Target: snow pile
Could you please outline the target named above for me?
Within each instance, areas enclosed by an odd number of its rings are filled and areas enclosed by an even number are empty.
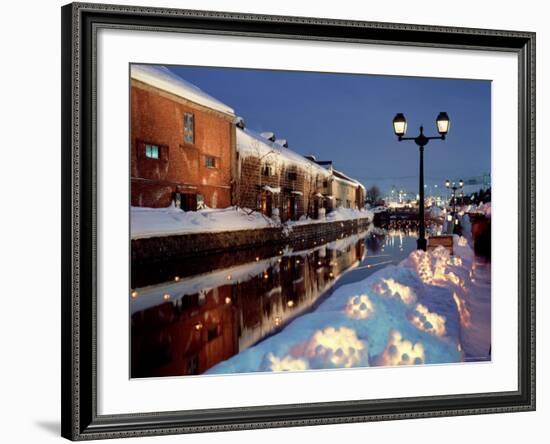
[[[447,363],[460,362],[475,349],[479,359],[488,359],[490,344],[490,295],[490,274],[485,271],[483,285],[478,285],[470,278],[476,270],[476,259],[465,239],[454,236],[454,257],[443,246],[429,252],[415,251],[397,266],[392,265],[380,270],[363,280],[340,287],[314,311],[293,320],[283,330],[252,347],[213,367],[207,372],[216,374],[283,370]],[[472,306],[481,309],[479,319],[473,323]]]
[[[173,207],[160,208],[131,207],[131,239],[137,239],[205,232],[218,232],[257,229],[277,226],[276,222],[261,213],[235,207],[230,207],[223,209],[206,209],[195,211],[185,211]]]
[[[470,211],[471,213],[483,215],[487,217],[487,218],[491,218],[491,201],[487,203],[478,205],[476,208],[474,208]]]
[[[219,232],[258,229],[281,226],[278,209],[274,209],[273,218],[268,217],[259,212],[235,207],[230,207],[223,209],[204,209],[196,211],[184,211],[172,206],[164,208],[131,207],[131,239],[138,239],[169,236],[205,232]],[[305,216],[298,221],[288,221],[283,226],[283,233],[289,234],[293,226],[325,222],[342,221],[354,219],[367,219],[372,220],[372,212],[362,209],[338,208],[323,219],[311,219]]]
[[[328,327],[323,330],[317,331],[309,341],[305,349],[305,353],[309,360],[311,368],[348,368],[357,366],[359,364],[366,364],[365,360],[366,354],[366,344],[358,338],[356,332],[352,329],[345,327],[336,328]]]
[[[383,366],[408,365],[416,365],[423,364],[425,360],[424,346],[419,342],[413,344],[411,341],[404,339],[401,333],[393,329],[390,333],[388,343],[382,354],[375,359],[376,365]]]
[[[374,306],[367,295],[362,295],[358,296],[355,296],[349,299],[345,309],[346,313],[350,318],[355,319],[366,319],[372,314],[374,310]]]
[[[172,72],[164,66],[150,65],[141,65],[131,64],[131,78],[199,104],[226,114],[234,115],[234,111],[232,108],[204,92],[199,88],[183,79]]]

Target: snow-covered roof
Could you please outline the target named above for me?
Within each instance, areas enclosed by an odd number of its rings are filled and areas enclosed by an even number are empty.
[[[361,183],[354,179],[348,176],[342,172],[332,168],[332,171],[334,175],[338,179],[342,181],[349,182],[355,186],[357,187],[358,186],[364,189],[366,188],[361,184]]]
[[[184,80],[172,72],[164,66],[156,65],[131,65],[131,78],[183,98],[211,109],[216,110],[225,114],[234,115],[234,109],[209,95],[196,86]]]
[[[289,149],[284,147],[277,141],[273,142],[266,138],[266,133],[259,134],[247,128],[243,129],[236,127],[236,133],[237,149],[242,157],[250,156],[268,160],[273,163],[278,162],[284,165],[294,165],[318,174],[323,177],[328,178],[332,176],[334,179],[355,187],[365,188],[361,183],[339,171],[332,168],[328,169],[322,165]]]
[[[299,154],[293,151],[267,139],[262,135],[255,132],[247,128],[241,129],[237,127],[236,131],[237,149],[242,157],[252,156],[287,165],[292,165],[307,169],[326,177],[330,177],[330,172],[313,162]]]

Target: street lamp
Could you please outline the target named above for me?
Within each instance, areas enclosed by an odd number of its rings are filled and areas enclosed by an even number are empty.
[[[447,179],[445,183],[446,188],[451,189],[452,191],[453,213],[453,218],[456,219],[456,191],[463,188],[464,184],[463,180],[461,178],[458,183],[458,184]]]
[[[426,251],[427,242],[425,237],[424,204],[424,164],[423,160],[424,148],[430,140],[445,140],[450,127],[450,121],[446,112],[440,112],[436,119],[436,124],[437,130],[440,136],[434,136],[428,137],[423,134],[423,126],[420,126],[420,134],[416,137],[405,137],[407,126],[407,122],[403,113],[397,113],[393,120],[393,126],[394,132],[399,141],[410,140],[414,141],[419,146],[420,160],[419,183],[419,237],[417,241],[417,248]]]

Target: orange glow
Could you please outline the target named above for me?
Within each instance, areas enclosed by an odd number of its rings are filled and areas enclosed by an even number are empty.
[[[139,293],[135,290],[134,289],[131,293],[131,297],[133,298],[137,298],[138,294]]]
[[[298,371],[305,370],[309,368],[307,361],[300,359],[296,359],[288,355],[282,358],[279,358],[270,353],[266,357],[269,363],[268,368],[272,371],[276,372],[289,371]]]
[[[363,342],[357,336],[355,330],[345,327],[341,327],[337,329],[333,327],[329,327],[325,329],[317,331],[310,340],[306,348],[306,353],[310,358],[317,359],[327,360],[335,366],[343,368],[349,368],[355,366],[361,361],[362,355],[366,348]]]
[[[411,318],[411,322],[418,328],[421,330],[437,336],[444,336],[446,332],[446,319],[445,317],[429,311],[425,306],[421,304],[416,304],[415,311]]]
[[[175,282],[177,282],[181,279],[180,278],[179,276],[175,276],[174,278]]]
[[[355,319],[365,319],[369,317],[374,311],[374,305],[366,294],[358,296],[354,296],[349,299],[346,306],[345,311],[348,317]]]
[[[163,299],[165,300],[169,300],[171,296],[169,295],[171,294],[166,293],[164,294],[163,295]]]
[[[382,283],[385,284],[385,287],[392,297],[397,295],[405,304],[413,304],[416,300],[416,295],[413,289],[396,281],[392,278],[387,279],[382,279]],[[380,294],[385,292],[384,286],[380,284],[375,290]]]
[[[423,345],[419,342],[412,344],[412,342],[403,338],[400,332],[393,330],[389,334],[389,340],[379,360],[379,365],[386,365],[390,366],[401,365],[414,365],[423,364],[425,361],[425,354]]]
[[[471,325],[471,315],[463,300],[460,298],[456,292],[453,293],[453,298],[458,310],[461,323],[464,327],[470,327]]]

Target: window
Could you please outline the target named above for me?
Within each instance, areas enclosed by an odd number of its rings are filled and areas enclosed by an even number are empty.
[[[296,180],[297,178],[297,173],[295,172],[289,172],[288,175],[288,179],[291,180]]]
[[[205,159],[205,166],[208,168],[215,168],[216,166],[216,161],[215,157],[211,156],[206,156]]]
[[[271,165],[267,164],[264,164],[262,167],[262,175],[268,177],[272,175],[272,169]]]
[[[145,147],[145,156],[148,158],[155,159],[159,159],[159,153],[160,151],[159,146],[155,145],[146,144]]]
[[[328,186],[328,182],[329,181],[325,180],[323,182],[323,188],[327,188]]]
[[[194,142],[194,115],[191,113],[184,113],[184,142],[186,143],[193,144]]]

